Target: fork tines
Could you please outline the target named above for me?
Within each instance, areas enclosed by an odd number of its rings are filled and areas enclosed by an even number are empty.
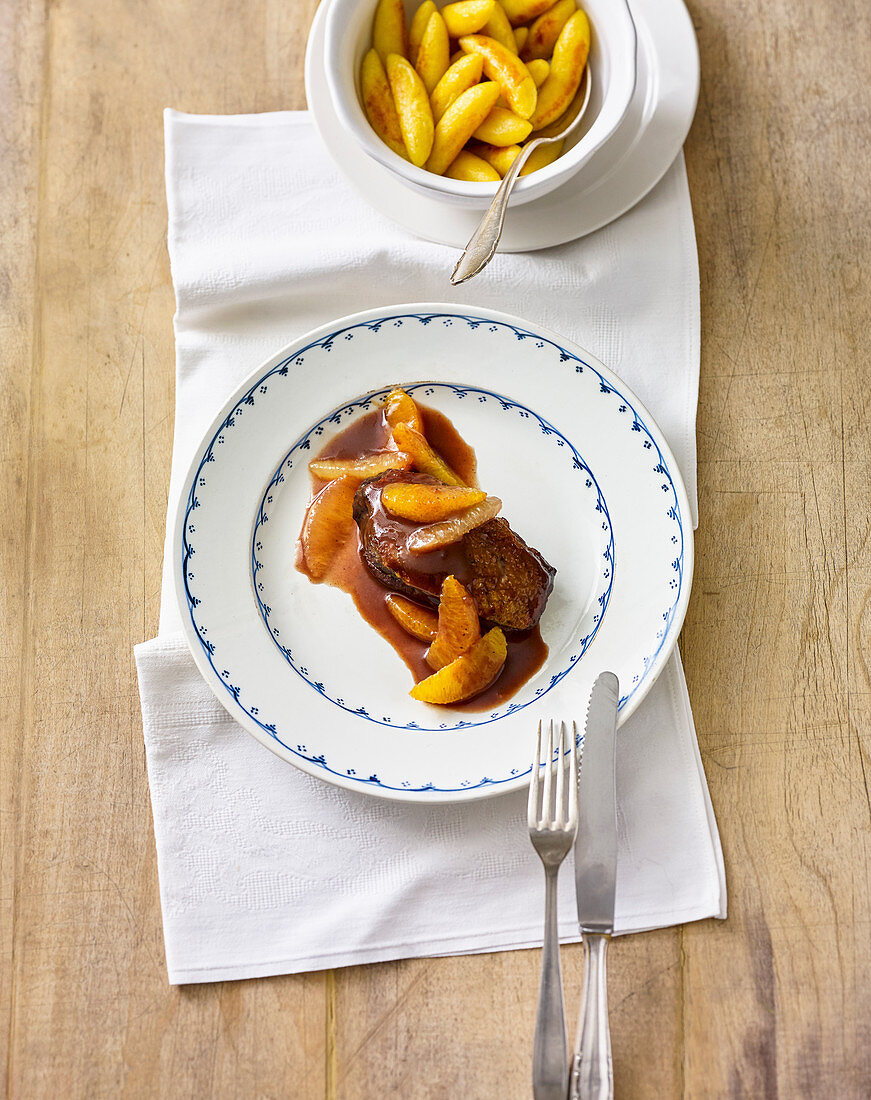
[[[577,759],[576,752],[577,730],[573,721],[570,735],[566,722],[559,722],[555,747],[555,721],[549,720],[546,738],[542,737],[542,721],[538,725],[536,754],[530,783],[528,809],[529,830],[566,829],[575,829],[577,824]]]

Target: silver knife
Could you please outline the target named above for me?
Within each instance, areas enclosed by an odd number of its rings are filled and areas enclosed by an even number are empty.
[[[607,1003],[606,954],[609,938],[613,931],[617,856],[617,825],[615,769],[616,728],[619,693],[618,679],[613,673],[604,672],[595,680],[588,710],[581,766],[579,772],[579,825],[574,848],[576,892],[579,925],[584,944],[585,980],[577,1043],[571,1071],[570,1100],[613,1100],[613,1076]]]

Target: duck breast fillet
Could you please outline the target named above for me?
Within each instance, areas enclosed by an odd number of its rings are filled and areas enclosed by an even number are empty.
[[[469,531],[456,543],[421,554],[413,554],[407,547],[408,535],[420,526],[388,513],[381,500],[381,490],[390,483],[440,484],[430,475],[401,471],[388,471],[361,483],[354,497],[354,517],[360,533],[361,552],[365,565],[374,578],[385,587],[431,606],[437,606],[444,579],[451,574],[470,591],[480,617],[487,623],[513,633],[528,631],[538,623],[552,589],[556,570],[533,548],[514,532],[503,517],[494,518]]]

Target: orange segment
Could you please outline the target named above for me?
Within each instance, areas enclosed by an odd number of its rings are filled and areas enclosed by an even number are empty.
[[[406,632],[421,641],[432,643],[436,638],[438,627],[438,618],[435,612],[422,606],[407,598],[391,592],[386,598],[386,606],[393,617]]]
[[[456,486],[411,484],[399,482],[385,486],[381,493],[381,499],[387,510],[397,517],[420,523],[431,523],[446,519],[485,500],[487,494],[480,490]]]
[[[469,531],[487,522],[498,514],[501,508],[501,499],[494,497],[487,497],[482,502],[449,519],[417,528],[407,538],[406,545],[411,554],[421,554],[442,548],[458,541]]]
[[[406,424],[423,435],[424,429],[423,420],[417,405],[408,393],[399,387],[395,387],[386,397],[384,408],[386,421],[391,428],[401,423]]]
[[[435,639],[426,654],[426,662],[437,671],[449,664],[468,651],[481,638],[479,619],[474,599],[464,586],[452,576],[448,576],[443,583],[438,614],[438,631]]]
[[[339,478],[332,481],[317,494],[309,506],[306,516],[300,541],[304,563],[311,578],[316,581],[323,579],[337,554],[354,530],[353,501],[358,482],[352,478]]]
[[[400,452],[404,452],[411,457],[411,464],[420,472],[429,474],[445,484],[449,485],[462,486],[462,481],[433,449],[420,432],[404,423],[398,423],[393,430],[393,439]]]
[[[353,459],[332,458],[315,460],[309,463],[309,469],[312,474],[320,479],[329,481],[339,478],[350,478],[359,482],[389,470],[406,470],[412,465],[411,455],[398,451],[373,453]]]
[[[494,628],[478,641],[469,652],[461,656],[432,675],[415,685],[409,694],[415,699],[433,704],[444,705],[465,701],[482,692],[494,682],[503,668],[507,655],[507,642],[500,628]]]

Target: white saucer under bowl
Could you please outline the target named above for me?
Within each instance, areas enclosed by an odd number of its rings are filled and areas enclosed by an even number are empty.
[[[628,112],[614,134],[570,180],[547,195],[510,209],[499,251],[520,252],[550,247],[582,237],[609,223],[639,202],[661,179],[681,149],[693,119],[699,91],[699,63],[697,43],[690,18],[682,0],[629,0],[638,38],[638,67],[636,87]],[[374,209],[419,237],[459,248],[465,247],[481,214],[411,190],[350,139],[336,116],[327,84],[324,63],[324,4],[315,15],[307,44],[305,71],[307,102],[325,147],[348,180]]]
[[[285,347],[250,376],[229,400],[202,439],[185,479],[174,528],[171,552],[176,593],[188,643],[206,681],[233,717],[274,753],[310,774],[340,786],[392,799],[441,802],[475,799],[522,787],[528,781],[532,737],[539,718],[583,717],[594,678],[606,668],[619,676],[621,722],[638,706],[675,646],[688,602],[692,573],[692,529],[687,496],[672,454],[650,415],[626,385],[590,354],[547,330],[501,313],[440,303],[386,307],[334,321]],[[448,415],[477,453],[479,483],[502,500],[504,516],[558,571],[540,627],[549,652],[542,668],[507,702],[484,711],[432,706],[410,699],[411,674],[391,646],[363,620],[344,591],[313,583],[294,567],[295,549],[309,494],[308,460],[335,433],[378,404],[391,385],[404,383],[422,402]]]

